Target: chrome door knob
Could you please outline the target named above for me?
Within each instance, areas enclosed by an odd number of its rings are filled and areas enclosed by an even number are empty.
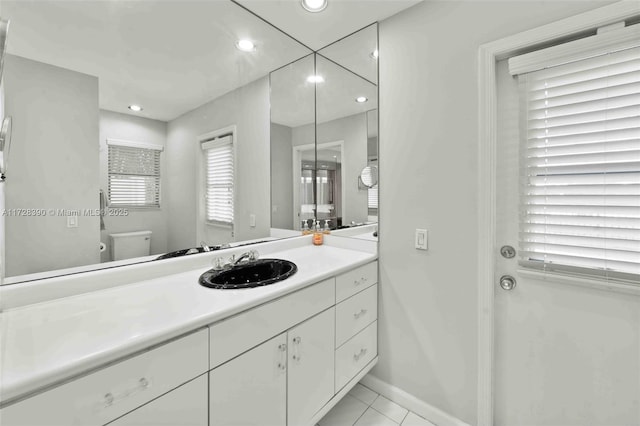
[[[516,286],[516,280],[513,276],[507,275],[503,275],[500,279],[499,283],[502,288],[503,289],[508,291],[513,290]]]

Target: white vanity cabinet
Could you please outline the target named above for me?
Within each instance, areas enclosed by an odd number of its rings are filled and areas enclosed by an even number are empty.
[[[10,404],[0,409],[0,426],[71,426],[75,425],[150,426],[298,426],[313,425],[342,398],[357,381],[373,367],[377,354],[377,262],[373,261],[257,306],[226,317],[208,326],[101,367]]]
[[[0,426],[41,426],[102,425],[110,422],[161,396],[167,401],[166,410],[173,411],[170,402],[176,410],[181,402],[167,397],[173,389],[207,372],[208,368],[207,350],[208,338],[206,329],[202,329],[187,336],[177,339],[54,388],[27,399],[8,406],[0,410]],[[199,404],[206,410],[206,399]]]
[[[372,262],[217,323],[210,326],[210,426],[286,426],[311,425],[343,396],[345,386],[355,384],[355,379],[377,357],[377,262]]]
[[[208,422],[208,375],[204,374],[168,393],[108,424],[110,426],[206,426]]]
[[[210,425],[239,426],[286,426],[286,395],[287,373],[286,369],[287,355],[287,335],[283,333],[261,344],[213,370],[209,373],[210,393]]]
[[[287,331],[265,342],[216,368],[210,372],[210,426],[279,426],[308,424],[315,413],[333,397],[333,375],[334,357],[332,346],[334,335],[334,309],[330,308]]]

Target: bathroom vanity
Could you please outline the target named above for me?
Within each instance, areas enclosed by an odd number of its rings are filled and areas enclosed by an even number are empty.
[[[375,244],[336,237],[327,237],[325,246],[315,247],[307,236],[252,246],[264,257],[290,260],[298,266],[298,273],[274,285],[242,290],[215,290],[198,285],[198,278],[222,252],[201,254],[163,262],[172,263],[175,272],[151,279],[5,310],[2,314],[2,376],[0,424],[4,426],[23,425],[311,425],[319,421],[377,362],[377,266]],[[225,255],[242,253],[241,249],[231,249]],[[89,278],[108,270],[85,274]],[[138,267],[159,268],[152,263]]]

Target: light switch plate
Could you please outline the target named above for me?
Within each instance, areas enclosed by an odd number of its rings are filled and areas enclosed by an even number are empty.
[[[256,225],[256,215],[254,214],[250,214],[249,219],[249,223],[250,227],[255,227]]]
[[[428,250],[428,231],[425,229],[416,229],[415,234],[415,248],[417,249],[424,250]]]

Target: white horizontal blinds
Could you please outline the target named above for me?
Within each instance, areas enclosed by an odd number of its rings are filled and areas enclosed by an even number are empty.
[[[378,187],[376,184],[373,188],[368,188],[368,208],[371,209],[377,209],[378,207]]]
[[[523,117],[522,172],[523,184],[520,229],[521,265],[557,271],[600,276],[609,279],[622,279],[636,281],[640,278],[640,47],[618,50],[610,46],[607,53],[520,75],[520,81]]]
[[[160,158],[161,148],[145,148],[115,144],[110,142],[108,146],[108,192],[110,205],[121,207],[160,207]]]
[[[205,196],[205,213],[206,221],[211,223],[226,224],[233,225],[234,219],[234,162],[232,136],[228,135],[213,140],[202,143],[202,149],[204,150],[205,172],[205,183],[206,187]]]

